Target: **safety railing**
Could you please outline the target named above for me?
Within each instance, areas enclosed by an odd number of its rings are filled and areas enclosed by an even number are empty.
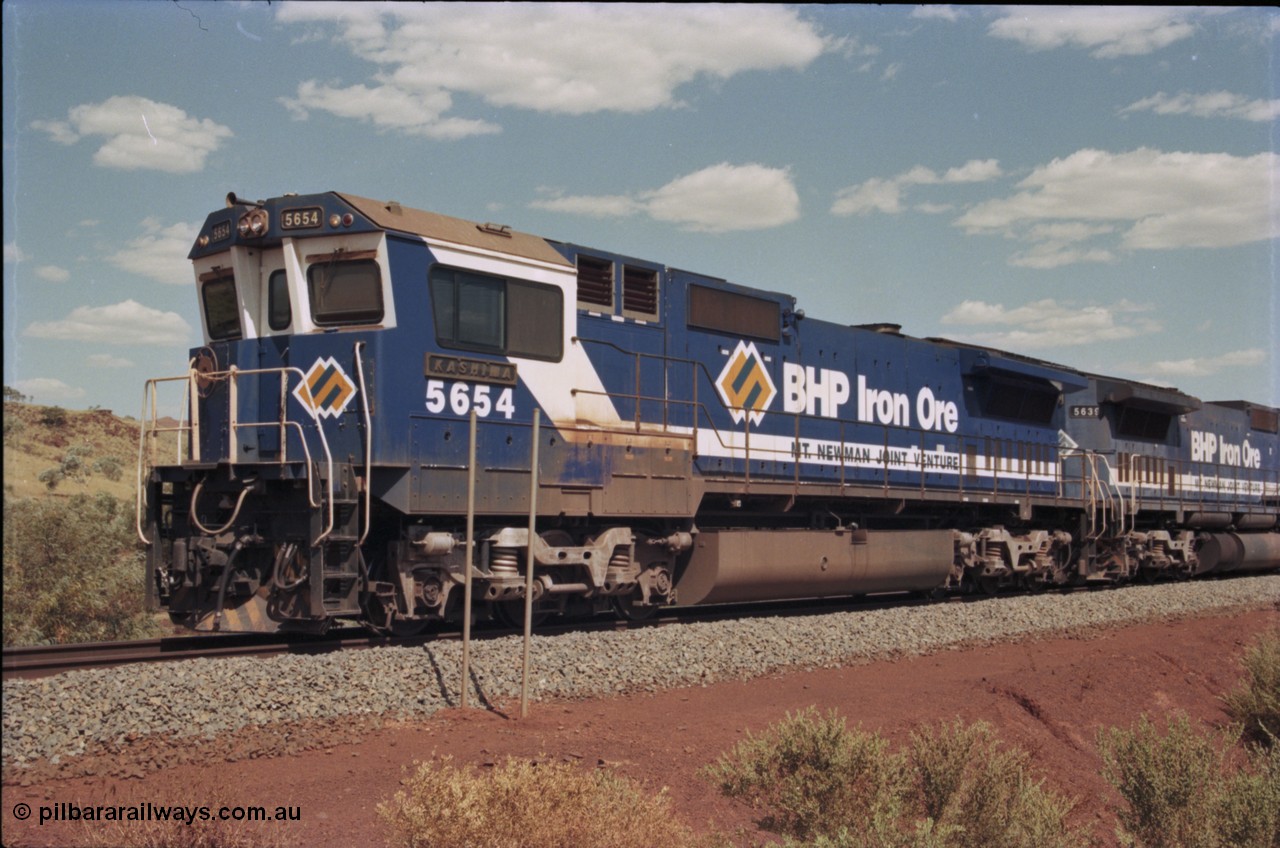
[[[1045,497],[1089,511],[1096,532],[1128,529],[1141,509],[1167,511],[1203,508],[1215,503],[1236,512],[1273,509],[1280,501],[1280,472],[1255,471],[1215,465],[1212,494],[1203,486],[1178,485],[1172,495],[1162,486],[1119,481],[1109,458],[1101,453],[1049,445],[1044,442],[983,436],[962,436],[917,428],[830,418],[769,410],[770,419],[790,418],[791,444],[785,448],[769,447],[768,441],[777,439],[778,427],[770,426],[772,436],[761,437],[751,422],[752,409],[726,404],[712,388],[713,408],[700,400],[699,386],[715,386],[715,378],[701,361],[629,350],[611,342],[576,337],[573,341],[610,349],[632,365],[631,392],[574,390],[576,394],[599,394],[629,409],[627,428],[689,439],[696,457],[709,439],[716,457],[742,462],[740,480],[745,494],[756,479],[776,483],[788,476],[796,493],[806,486],[834,483],[843,488],[868,485],[873,466],[883,491],[955,492],[960,495]],[[875,460],[844,461],[803,456],[799,446],[818,428],[835,426],[837,434],[823,445],[833,457],[860,456],[859,450],[870,445],[866,435],[875,432]],[[825,463],[837,467],[834,481],[801,469],[803,465]],[[762,472],[759,463],[789,464],[789,475]],[[644,394],[642,387],[661,378],[663,396]],[[728,429],[715,421],[726,412],[742,421]],[[673,382],[685,389],[688,397],[671,397]],[[1182,473],[1177,462],[1166,462],[1170,473]],[[946,485],[941,475],[956,477],[954,486]],[[1071,467],[1079,459],[1078,474]]]
[[[306,380],[301,369],[289,366],[258,369],[240,369],[233,365],[225,371],[197,372],[193,363],[186,376],[148,379],[145,384],[139,439],[139,451],[135,498],[137,535],[144,544],[151,545],[142,526],[147,507],[147,480],[155,463],[154,447],[159,434],[176,433],[177,451],[174,465],[202,462],[200,403],[191,401],[200,395],[200,386],[224,381],[228,383],[228,438],[226,461],[231,464],[239,464],[238,438],[240,431],[261,428],[277,429],[281,449],[274,461],[258,459],[254,463],[284,465],[291,462],[289,454],[290,433],[296,433],[303,455],[309,505],[314,509],[325,507],[327,511],[325,529],[311,544],[318,544],[331,534],[334,526],[334,477],[332,456],[324,430],[313,411],[311,421],[324,455],[324,483],[326,488],[323,498],[318,498],[313,477],[314,462],[306,431],[301,423],[290,418],[288,411],[289,377],[296,377],[300,383]],[[279,415],[274,421],[239,421],[239,379],[260,375],[277,375],[280,379]],[[182,403],[176,425],[161,425],[159,417],[159,385],[183,382]],[[186,422],[186,410],[191,411],[191,420]]]
[[[784,475],[753,472],[753,463],[788,463],[791,480],[797,494],[801,487],[832,482],[817,474],[801,473],[802,464],[822,464],[824,459],[804,457],[800,445],[809,439],[809,426],[838,429],[834,438],[823,443],[833,458],[864,457],[856,462],[828,460],[838,468],[835,481],[842,488],[871,483],[867,470],[875,466],[883,490],[944,491],[938,480],[929,481],[927,474],[956,476],[955,490],[961,494],[1033,496],[1052,488],[1064,500],[1061,461],[1055,461],[1046,443],[1002,438],[997,456],[988,452],[992,439],[967,437],[913,427],[876,424],[792,412],[768,411],[771,419],[790,418],[792,438],[785,449],[767,446],[778,438],[776,425],[763,439],[752,425],[751,414],[760,411],[726,404],[713,389],[714,409],[742,421],[729,430],[717,424],[711,407],[699,400],[702,381],[714,388],[715,378],[702,361],[628,350],[608,341],[576,338],[572,341],[607,348],[631,363],[633,392],[574,390],[575,394],[601,395],[632,411],[625,420],[627,428],[689,439],[697,456],[709,439],[714,457],[743,462],[740,480],[746,493],[756,477],[777,483]],[[661,377],[663,396],[643,394],[644,367],[652,361],[649,384]],[[689,397],[671,397],[672,382],[684,387]],[[869,462],[860,451],[873,447],[877,460]],[[876,446],[864,440],[870,432],[877,433]],[[919,472],[914,481],[903,481],[900,475]],[[681,373],[673,380],[672,372],[688,368],[687,378]],[[647,418],[641,411],[647,408],[656,412]],[[865,473],[850,475],[850,468],[859,468]]]

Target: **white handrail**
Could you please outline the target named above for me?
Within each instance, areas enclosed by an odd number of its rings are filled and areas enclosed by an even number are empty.
[[[287,428],[296,428],[305,459],[309,505],[314,509],[322,506],[316,500],[314,483],[312,479],[312,458],[305,432],[300,423],[289,418],[287,403],[287,374],[295,374],[301,382],[306,380],[304,371],[294,366],[242,370],[232,366],[227,371],[201,372],[198,377],[213,380],[230,379],[231,400],[229,412],[229,445],[228,462],[237,465],[236,442],[237,430],[259,427],[280,427],[281,447],[276,464],[287,464]],[[140,540],[147,546],[153,543],[146,536],[142,526],[146,500],[145,472],[150,466],[146,450],[147,440],[162,432],[186,433],[192,461],[199,461],[198,430],[198,411],[192,413],[191,423],[168,427],[159,426],[156,405],[158,383],[182,381],[187,384],[186,398],[191,399],[190,387],[197,374],[193,365],[189,365],[188,373],[180,377],[153,378],[146,381],[140,423],[139,450],[135,498],[135,529]],[[278,420],[259,422],[237,422],[236,397],[239,377],[259,374],[279,374],[282,378],[282,400]],[[327,496],[327,524],[324,530],[311,544],[317,545],[332,533],[335,522],[333,495],[333,460],[324,430],[315,411],[310,411],[325,457]],[[179,459],[181,463],[181,435],[179,441]],[[152,410],[148,416],[148,399]],[[197,520],[197,527],[204,531]]]

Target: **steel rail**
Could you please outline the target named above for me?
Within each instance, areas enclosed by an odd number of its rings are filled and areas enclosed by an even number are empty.
[[[35,679],[65,672],[156,662],[169,662],[201,658],[266,657],[287,654],[314,654],[379,647],[416,647],[439,641],[461,641],[461,631],[445,629],[409,636],[378,635],[360,627],[336,629],[324,635],[285,633],[198,634],[132,641],[17,647],[3,648],[3,680]],[[863,596],[838,596],[769,603],[741,603],[695,607],[660,607],[652,617],[635,620],[602,617],[592,620],[573,620],[539,625],[535,632],[542,638],[572,633],[614,631],[743,618],[797,617],[946,603],[981,602],[989,597],[981,594],[932,597],[900,593]],[[474,637],[487,640],[518,635],[519,629],[495,623],[482,623]],[[1046,590],[1061,593],[1109,588],[1083,585]],[[1008,592],[994,597],[1009,597],[1026,593]]]
[[[344,629],[324,638],[300,634],[201,634],[119,642],[105,642],[13,647],[3,648],[3,680],[37,678],[74,670],[102,668],[140,663],[172,661],[206,657],[250,656],[289,653],[314,653],[338,649],[347,641],[360,641],[351,634],[364,633],[363,641],[370,640],[367,631]]]

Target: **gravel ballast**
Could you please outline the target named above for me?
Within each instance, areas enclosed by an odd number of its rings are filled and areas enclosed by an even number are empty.
[[[1234,579],[924,605],[790,617],[757,617],[652,628],[533,637],[531,695],[534,700],[596,697],[757,677],[790,668],[829,667],[931,652],[952,647],[1280,604],[1280,574]],[[100,747],[152,735],[213,738],[248,726],[384,716],[421,717],[458,704],[461,643],[449,641],[416,648],[384,648],[317,655],[196,660],[67,673],[43,679],[10,681],[3,684],[3,767],[6,772],[43,760],[55,763]],[[472,703],[494,703],[520,696],[522,638],[511,636],[471,644]]]

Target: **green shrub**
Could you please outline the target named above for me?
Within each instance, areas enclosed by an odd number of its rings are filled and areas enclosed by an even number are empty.
[[[91,467],[87,462],[87,457],[91,456],[93,452],[92,445],[82,444],[69,449],[58,465],[45,470],[39,474],[37,479],[45,485],[51,492],[63,481],[69,479],[79,483],[84,483],[92,473]]]
[[[665,791],[650,797],[634,783],[603,770],[589,771],[568,763],[532,763],[511,758],[483,774],[471,767],[455,768],[447,756],[439,764],[421,763],[391,800],[379,805],[378,812],[390,831],[390,845],[414,848],[562,848],[566,846],[610,846],[614,848],[680,848],[697,844],[690,831],[673,821]]]
[[[1272,745],[1266,749],[1252,749],[1248,755],[1249,767],[1237,772],[1227,783],[1219,813],[1220,844],[1226,846],[1257,847],[1280,846],[1280,745]]]
[[[746,739],[704,772],[727,797],[739,798],[762,812],[760,827],[787,836],[786,846],[824,848],[994,848],[1001,846],[1071,847],[1085,844],[1085,836],[1065,823],[1075,804],[1050,791],[1030,776],[1028,754],[1001,747],[992,729],[983,723],[967,726],[962,722],[922,728],[913,733],[906,753],[893,754],[882,737],[848,729],[833,712],[823,719],[810,708]]]
[[[92,472],[100,475],[113,482],[119,481],[122,477],[124,468],[120,460],[115,457],[105,457],[94,462],[92,468]]]
[[[133,528],[133,510],[106,493],[95,496],[80,494],[67,499],[5,499],[3,514],[3,636],[5,645],[124,640],[155,635],[156,627],[144,610],[144,569]]]
[[[56,428],[60,428],[64,426],[68,423],[68,414],[66,410],[57,406],[44,406],[39,411],[39,422],[47,427]]]
[[[1030,757],[1025,751],[1002,747],[993,729],[982,721],[969,726],[958,720],[950,725],[925,726],[911,735],[909,759],[915,785],[915,807],[927,822],[935,822],[947,830],[945,844],[970,848],[995,848],[999,846],[1036,846],[1040,848],[1081,845],[1085,840],[1080,832],[1067,826],[1067,819],[1076,803],[1048,789],[1031,775]]]
[[[906,789],[906,775],[902,758],[889,753],[887,742],[878,736],[846,729],[844,719],[831,712],[824,719],[812,708],[787,717],[758,736],[751,734],[703,772],[726,796],[743,801],[764,813],[759,825],[768,831],[799,838],[834,837],[845,827],[887,831],[899,817]]]
[[[8,407],[5,407],[5,411],[3,417],[3,436],[5,444],[15,444],[26,429],[26,423],[16,416],[11,416],[8,411]]]
[[[1227,711],[1233,719],[1242,725],[1244,739],[1252,743],[1267,746],[1276,746],[1280,736],[1280,631],[1265,634],[1243,657],[1245,676],[1240,686],[1225,697]]]
[[[1242,767],[1234,765],[1233,743],[1239,738],[1235,731],[1196,730],[1184,714],[1172,719],[1163,733],[1144,714],[1132,730],[1112,729],[1101,733],[1099,743],[1104,765],[1103,776],[1117,788],[1127,805],[1118,812],[1121,844],[1158,848],[1263,848],[1280,844],[1280,757],[1273,751],[1253,750]]]

